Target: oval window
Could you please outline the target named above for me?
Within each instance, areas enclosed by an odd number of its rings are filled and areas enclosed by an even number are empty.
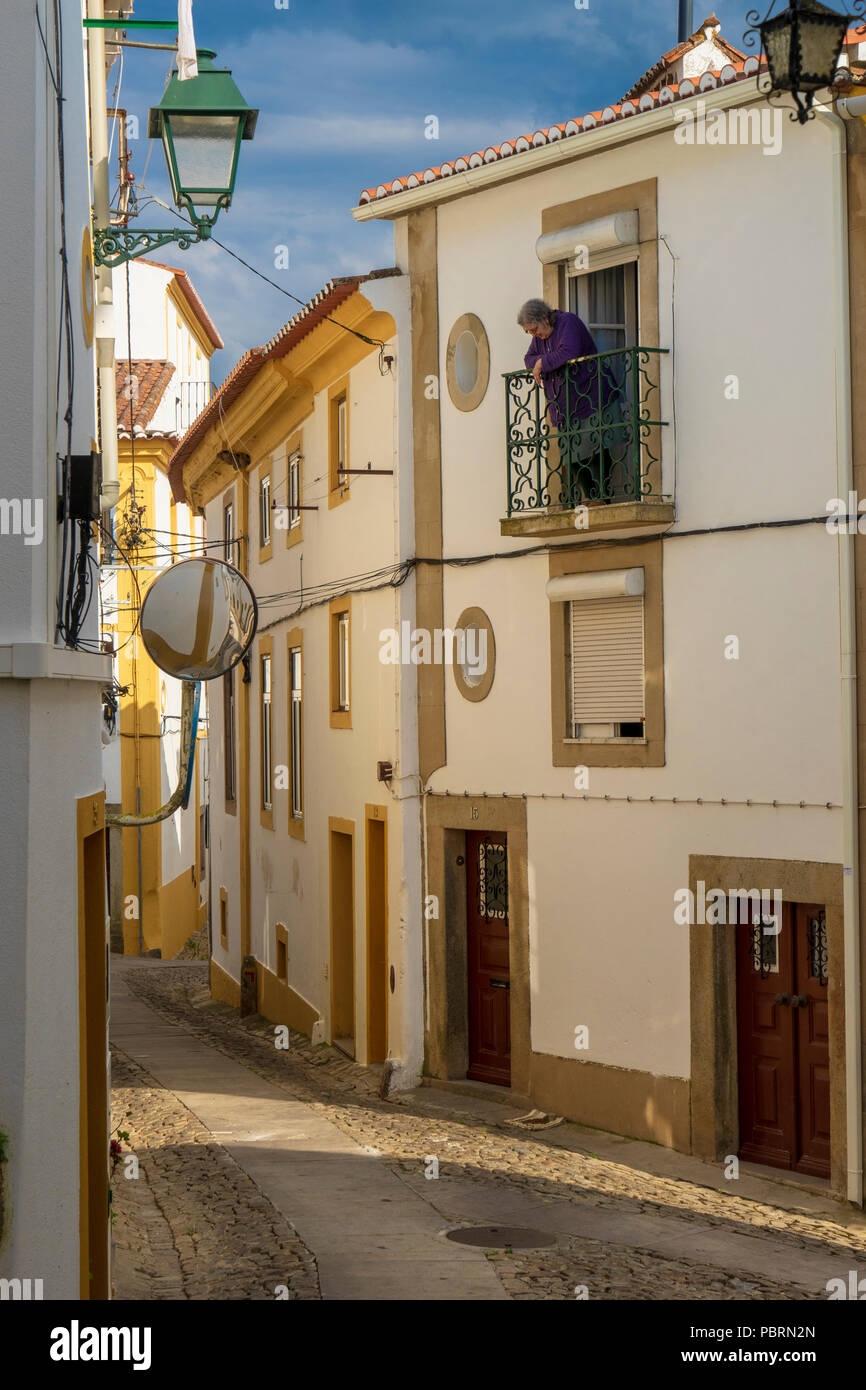
[[[487,670],[487,629],[473,625],[462,628],[463,638],[463,649],[460,655],[460,665],[464,681],[468,687],[477,687],[483,680]]]
[[[484,701],[491,689],[495,673],[496,655],[494,633],[488,615],[478,607],[464,609],[455,626],[456,651],[452,667],[455,683],[463,698],[472,702]]]
[[[455,346],[454,361],[455,373],[458,385],[461,391],[468,395],[473,391],[477,380],[478,372],[478,347],[475,337],[469,330],[465,330],[459,337]]]
[[[476,314],[466,313],[456,320],[449,334],[446,351],[446,378],[450,397],[454,405],[461,411],[472,411],[479,405],[487,389],[490,372],[490,348],[483,324]]]

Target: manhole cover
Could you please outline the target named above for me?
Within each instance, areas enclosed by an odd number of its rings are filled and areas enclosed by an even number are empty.
[[[528,1228],[488,1226],[458,1228],[447,1232],[447,1239],[461,1244],[498,1249],[508,1248],[517,1249],[546,1248],[556,1245],[556,1237],[548,1233]]]

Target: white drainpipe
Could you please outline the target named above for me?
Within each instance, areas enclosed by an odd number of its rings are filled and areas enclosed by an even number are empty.
[[[95,272],[96,299],[95,324],[101,430],[102,475],[101,510],[106,511],[115,508],[119,497],[112,271],[101,265]],[[105,42],[103,29],[88,29],[88,65],[93,186],[93,219],[95,228],[108,228],[110,224],[107,115],[106,106]],[[104,18],[103,0],[88,0],[88,18]]]
[[[838,534],[840,602],[840,643],[843,756],[843,936],[845,1021],[847,1197],[853,1204],[863,1205],[863,1129],[861,1087],[860,909],[858,847],[858,743],[854,534]],[[815,107],[819,118],[830,124],[834,141],[833,214],[836,230],[836,263],[833,291],[837,338],[835,350],[837,495],[847,501],[853,489],[847,187],[847,138],[844,120],[828,107]],[[839,109],[847,119],[866,111],[866,100],[839,101]]]

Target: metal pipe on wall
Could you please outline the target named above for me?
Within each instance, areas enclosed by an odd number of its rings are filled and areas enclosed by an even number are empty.
[[[106,267],[95,267],[95,333],[98,370],[102,467],[101,511],[105,512],[115,508],[119,497],[112,271]],[[93,191],[93,227],[106,228],[110,226],[108,146],[105,58],[105,30],[97,28],[88,30],[88,72]],[[88,0],[87,13],[89,18],[104,19],[103,0]]]
[[[863,1142],[861,1036],[858,745],[854,537],[843,526],[838,535],[840,611],[840,651],[843,779],[843,937],[845,1026],[847,1197],[859,1207],[863,1201]],[[836,272],[833,290],[836,329],[836,439],[838,495],[847,499],[853,490],[851,359],[849,292],[847,176],[847,134],[844,120],[828,107],[816,107],[817,116],[831,126],[834,147],[833,194],[832,213],[835,225]]]

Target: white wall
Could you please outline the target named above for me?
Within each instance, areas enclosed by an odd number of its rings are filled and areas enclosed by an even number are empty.
[[[664,134],[441,205],[438,213],[441,361],[451,326],[465,312],[480,316],[492,346],[490,385],[478,410],[462,414],[441,390],[444,552],[453,558],[543,543],[500,536],[507,500],[502,372],[521,368],[527,340],[514,321],[522,300],[541,293],[542,274],[534,250],[543,208],[657,175],[659,219],[660,346],[677,349],[664,366],[664,418],[673,421],[672,388],[676,394],[676,476],[673,425],[664,430],[664,491],[677,493],[677,531],[821,515],[836,492],[830,137],[818,123],[785,131],[782,153],[770,158],[757,147],[687,147]],[[444,571],[445,620],[451,626],[469,604],[485,608],[494,626],[497,660],[494,689],[480,705],[462,700],[449,673],[446,684],[448,764],[432,777],[432,789],[528,793],[533,1048],[572,1058],[575,1025],[590,1024],[591,1060],[684,1077],[690,1068],[687,931],[673,922],[673,892],[688,885],[689,853],[841,862],[841,811],[541,801],[575,792],[572,769],[551,766],[549,614],[546,553]],[[666,767],[647,769],[592,768],[591,795],[841,801],[837,541],[820,525],[668,540],[664,546]],[[740,660],[724,659],[724,638],[740,637]],[[725,378],[739,376],[739,400],[725,399]]]
[[[55,524],[56,454],[67,450],[65,426],[58,427],[55,411],[57,339],[60,316],[60,205],[57,174],[56,105],[31,6],[5,6],[0,54],[0,97],[7,136],[0,144],[0,235],[5,257],[0,324],[0,468],[2,497],[40,499],[45,510],[43,543],[25,547],[22,536],[0,535],[0,744],[4,749],[3,796],[0,806],[0,974],[5,986],[0,1020],[0,1126],[8,1137],[6,1236],[0,1252],[0,1277],[43,1278],[45,1299],[78,1298],[79,1111],[77,798],[101,791],[101,700],[96,675],[109,664],[99,658],[71,654],[80,675],[75,679],[17,679],[10,675],[12,642],[31,649],[53,645],[59,531]],[[81,246],[89,215],[84,73],[80,3],[62,0],[66,186],[65,201],[75,378],[71,451],[89,452],[95,428],[93,359],[85,341],[81,283]],[[98,604],[94,602],[83,635],[95,640]],[[41,7],[53,54],[53,23]],[[61,414],[65,407],[66,381],[61,380]]]
[[[150,262],[134,261],[112,271],[115,312],[115,359],[122,364],[128,361],[127,296],[132,327],[132,359],[167,361],[174,365],[175,371],[153,416],[146,427],[149,432],[175,434],[178,422],[175,402],[181,397],[181,381],[209,382],[209,356],[202,349],[189,325],[190,311],[181,311],[169,296],[168,289],[175,277],[173,271]]]
[[[365,805],[387,806],[389,959],[395,966],[396,990],[389,998],[389,1054],[403,1063],[403,1080],[416,1078],[421,1062],[421,957],[416,908],[420,898],[420,868],[415,671],[380,662],[380,632],[395,627],[415,610],[413,585],[351,596],[351,730],[329,727],[329,611],[327,602],[292,616],[299,598],[268,604],[268,594],[314,592],[315,586],[346,581],[412,554],[410,373],[408,348],[408,285],[403,277],[363,285],[374,305],[391,313],[398,325],[395,374],[381,376],[375,352],[350,371],[350,467],[394,469],[393,477],[352,478],[350,501],[329,510],[327,503],[328,412],[326,387],[317,394],[311,414],[303,423],[303,501],[320,509],[303,513],[303,542],[287,549],[285,531],[273,528],[272,559],[258,563],[258,487],[262,465],[250,469],[250,581],[261,603],[259,635],[272,638],[272,716],[275,765],[288,764],[286,632],[295,627],[303,629],[305,840],[288,835],[289,791],[275,788],[273,831],[260,825],[260,642],[254,643],[250,695],[251,936],[254,955],[275,970],[275,922],[288,926],[288,985],[317,1009],[330,1029],[328,817],[340,817],[354,822],[356,1056],[366,1059]],[[237,977],[239,922],[233,918],[230,953],[220,951],[216,926],[218,881],[227,885],[231,902],[239,902],[236,819],[224,813],[222,687],[213,700],[211,748],[214,922],[214,958]],[[271,454],[271,494],[277,503],[286,501],[287,438]],[[208,536],[222,535],[223,495],[207,507]],[[392,761],[396,774],[390,790],[376,778],[377,761]]]

